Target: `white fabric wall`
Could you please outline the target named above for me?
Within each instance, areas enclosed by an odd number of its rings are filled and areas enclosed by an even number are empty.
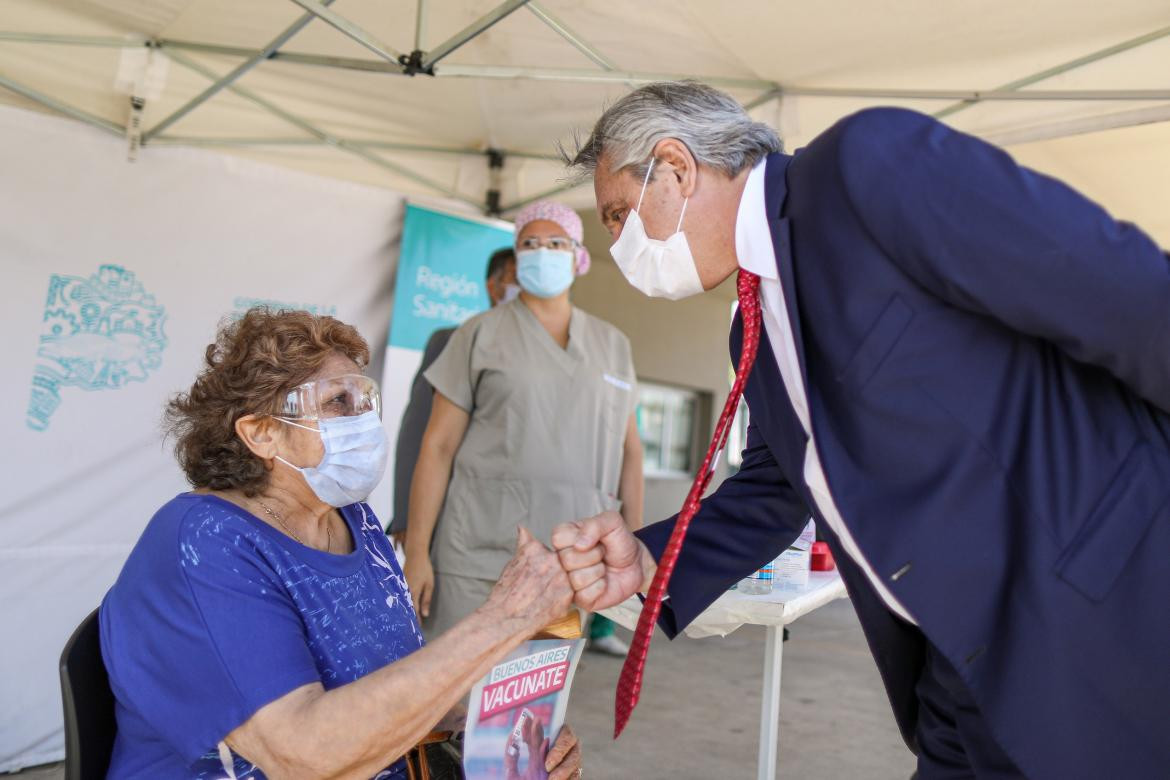
[[[0,447],[0,772],[63,757],[57,659],[70,630],[99,602],[154,509],[187,486],[159,432],[164,400],[191,382],[219,319],[259,299],[313,308],[354,324],[380,353],[388,326],[403,201],[396,193],[277,169],[209,152],[178,149],[147,149],[136,164],[127,163],[123,143],[76,123],[0,107],[0,266],[2,270],[4,339],[0,343]],[[30,415],[34,376],[42,385]],[[55,298],[46,303],[55,278]]]

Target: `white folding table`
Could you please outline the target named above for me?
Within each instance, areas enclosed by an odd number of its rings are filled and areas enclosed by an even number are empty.
[[[776,774],[783,641],[782,636],[783,627],[819,607],[846,596],[844,585],[837,571],[827,572],[811,572],[807,586],[796,590],[776,590],[769,595],[748,596],[735,591],[726,592],[693,621],[684,631],[685,635],[695,638],[726,635],[747,624],[766,626],[766,637],[757,778],[761,780],[775,780]],[[614,607],[600,612],[631,631],[635,626],[641,611],[641,602],[636,596]]]

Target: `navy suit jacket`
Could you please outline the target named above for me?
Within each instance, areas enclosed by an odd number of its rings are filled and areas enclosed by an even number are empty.
[[[876,572],[919,623],[921,634],[889,613],[858,568],[828,534],[907,742],[912,746],[917,707],[913,687],[922,666],[923,634],[956,666],[1001,746],[1030,778],[1165,777],[1170,770],[1170,339],[1170,261],[1154,242],[1063,184],[1018,166],[1004,152],[917,113],[877,108],[844,119],[794,156],[774,155],[767,160],[766,198],[776,258],[808,393],[813,429],[831,492],[856,542]],[[662,626],[672,636],[729,587],[790,544],[810,513],[828,531],[802,478],[806,441],[765,338],[745,391],[752,418],[742,469],[705,500],[694,520],[672,579]],[[664,547],[674,519],[646,527],[639,534],[656,557]],[[740,351],[742,323],[730,334],[733,360]]]

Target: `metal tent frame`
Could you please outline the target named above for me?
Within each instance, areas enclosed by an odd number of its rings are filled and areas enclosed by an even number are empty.
[[[341,138],[288,111],[236,82],[264,61],[409,77],[541,80],[545,81],[637,85],[656,81],[690,78],[723,88],[758,91],[760,95],[745,104],[749,110],[786,97],[938,100],[952,103],[934,114],[940,119],[987,101],[1144,101],[1164,104],[1077,121],[1066,121],[1000,134],[993,139],[1005,144],[1170,120],[1170,89],[1050,90],[1023,89],[1045,80],[1170,36],[1169,26],[1077,58],[989,90],[822,87],[784,84],[764,79],[623,70],[536,0],[506,0],[458,32],[425,51],[427,0],[417,0],[413,50],[402,53],[329,7],[335,0],[290,0],[305,12],[261,49],[168,39],[62,35],[0,31],[0,42],[126,48],[138,45],[164,52],[171,60],[212,82],[208,87],[143,133],[133,128],[142,108],[141,99],[133,97],[127,127],[63,102],[0,73],[0,86],[53,111],[131,140],[131,148],[144,144],[233,147],[284,146],[329,146],[394,173],[443,196],[461,201],[492,216],[515,210],[531,202],[581,186],[575,182],[505,205],[500,204],[499,172],[507,158],[557,161],[556,155],[529,150],[458,148]],[[515,67],[484,64],[442,64],[448,56],[523,7],[596,65],[596,69]],[[167,134],[171,127],[224,89],[236,94],[307,134],[308,138],[206,138]],[[397,162],[386,159],[379,151],[481,157],[489,167],[489,186],[482,201],[476,201]],[[372,59],[285,52],[282,47],[314,21],[325,23],[377,56]],[[241,63],[226,74],[218,74],[186,56],[189,52],[241,57]]]

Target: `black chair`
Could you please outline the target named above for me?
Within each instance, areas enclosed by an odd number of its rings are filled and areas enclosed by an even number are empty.
[[[96,608],[79,625],[67,642],[61,656],[59,669],[63,702],[66,752],[64,780],[104,780],[109,766],[116,732],[114,697],[101,654],[98,615]]]

